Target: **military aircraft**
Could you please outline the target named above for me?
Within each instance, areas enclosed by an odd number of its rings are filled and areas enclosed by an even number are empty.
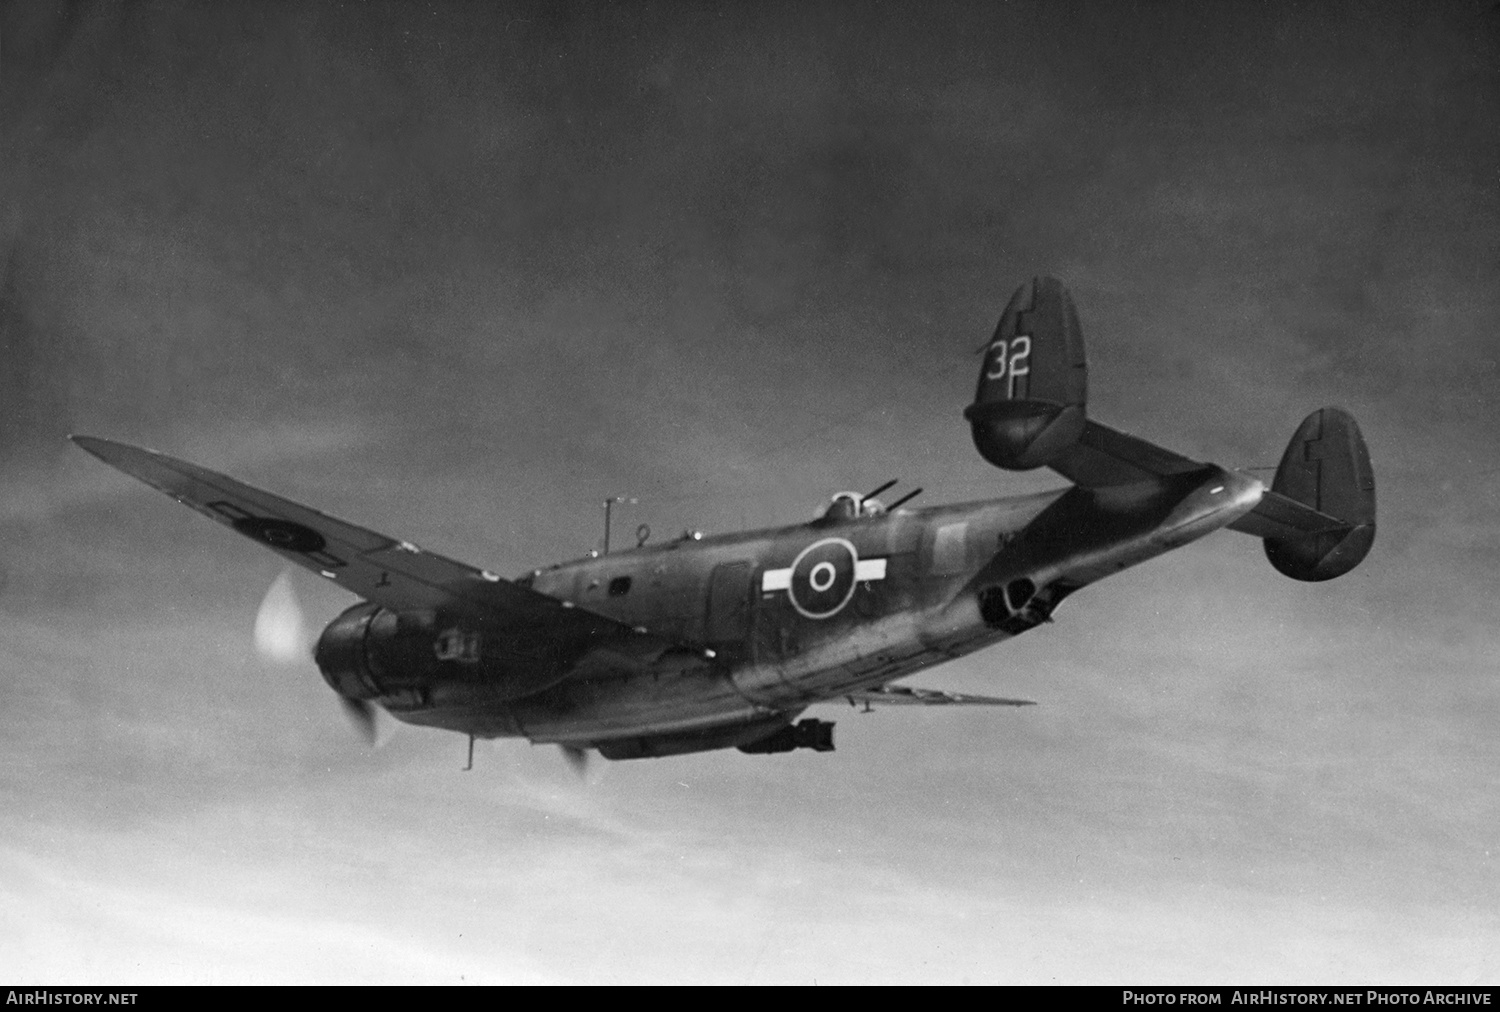
[[[1281,573],[1304,582],[1332,579],[1353,569],[1371,549],[1375,527],[1374,481],[1368,453],[1354,418],[1334,406],[1313,411],[1295,431],[1269,488],[1250,474],[1187,458],[1087,418],[1085,345],[1072,298],[1057,280],[1038,277],[1015,292],[985,350],[975,399],[964,412],[980,455],[1003,470],[1049,467],[1072,485],[1026,496],[923,508],[885,507],[871,494],[839,493],[817,519],[807,524],[646,545],[535,569],[514,580],[457,562],[160,453],[97,438],[72,436],[81,448],[361,598],[326,627],[313,650],[317,667],[359,723],[370,728],[377,706],[401,721],[460,732],[474,738],[519,737],[560,745],[575,759],[594,749],[609,759],[660,757],[731,747],[758,754],[833,749],[831,722],[800,716],[811,704],[1026,705],[1027,701],[897,686],[895,680],[1019,635],[1051,618],[1060,601],[1097,580],[1225,528],[1261,538],[1269,561]]]

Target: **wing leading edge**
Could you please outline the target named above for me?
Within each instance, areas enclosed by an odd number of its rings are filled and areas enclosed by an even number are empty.
[[[529,629],[578,642],[629,639],[637,648],[652,649],[680,645],[498,577],[493,574],[347,522],[199,466],[149,450],[109,440],[74,435],[72,441],[106,463],[142,481],[209,518],[263,545],[287,560],[316,573],[364,599],[394,610],[442,609],[467,611],[507,628]]]

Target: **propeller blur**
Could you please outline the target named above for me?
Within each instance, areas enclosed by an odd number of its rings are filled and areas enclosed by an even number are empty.
[[[284,570],[269,586],[256,614],[253,630],[254,645],[259,656],[270,663],[288,665],[311,659],[311,642],[308,636],[301,606],[294,589],[290,570]]]

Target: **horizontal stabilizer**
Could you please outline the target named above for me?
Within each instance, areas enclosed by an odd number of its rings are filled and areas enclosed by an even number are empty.
[[[1264,538],[1289,539],[1347,529],[1347,525],[1338,519],[1272,490],[1267,490],[1256,508],[1228,526],[1232,530]]]
[[[964,409],[977,450],[992,464],[1012,471],[1047,466],[1083,488],[1103,488],[1137,483],[1203,470],[1204,464],[1087,419],[1087,369],[1084,336],[1072,298],[1060,281],[1039,276],[1014,292],[986,349],[973,404]]]
[[[1064,477],[1084,488],[1104,488],[1201,471],[1206,465],[1144,440],[1089,420],[1085,425],[1081,438],[1049,462],[1049,466]]]
[[[844,694],[851,705],[941,705],[979,705],[1024,706],[1036,705],[1035,701],[949,692],[915,687],[886,685],[873,689]]]

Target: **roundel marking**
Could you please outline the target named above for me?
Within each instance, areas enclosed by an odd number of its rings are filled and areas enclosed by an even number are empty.
[[[297,523],[275,518],[245,517],[233,522],[232,527],[239,532],[277,549],[307,554],[321,551],[327,544],[326,539],[315,530]]]
[[[809,584],[815,592],[822,593],[827,592],[833,585],[837,578],[837,569],[831,562],[823,561],[814,566],[809,575]]]
[[[853,595],[856,585],[857,553],[851,542],[841,538],[827,538],[808,546],[795,559],[791,567],[788,590],[791,603],[800,614],[812,619],[825,619],[835,614],[845,606]]]

